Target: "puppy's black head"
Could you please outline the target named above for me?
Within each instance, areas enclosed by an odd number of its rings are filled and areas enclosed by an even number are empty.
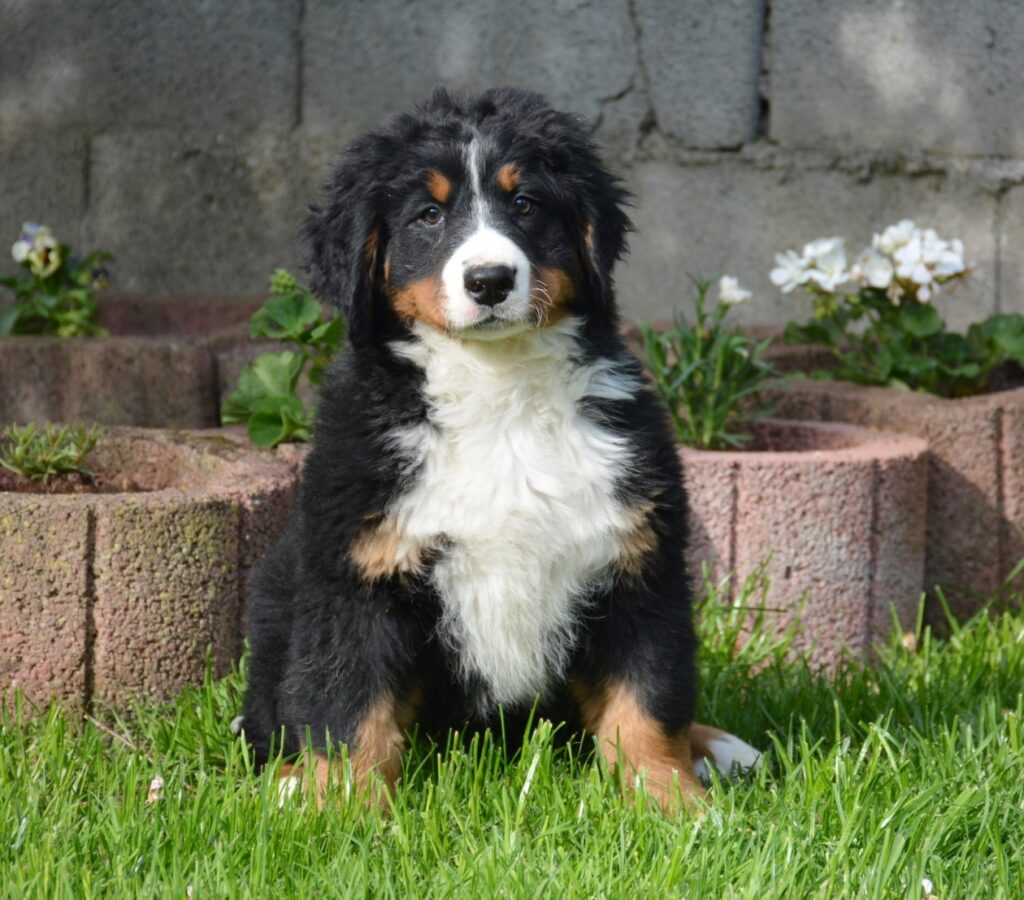
[[[580,119],[551,109],[539,95],[513,89],[497,89],[469,97],[457,97],[441,89],[413,113],[396,116],[349,147],[327,186],[323,203],[312,210],[306,228],[310,249],[309,271],[312,290],[345,313],[354,342],[421,323],[469,338],[492,339],[551,324],[568,315],[614,320],[611,270],[622,253],[629,222],[622,208],[627,196],[616,178],[603,167]]]

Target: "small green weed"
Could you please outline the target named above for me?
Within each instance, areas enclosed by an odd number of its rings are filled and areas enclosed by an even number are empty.
[[[694,279],[695,321],[689,324],[677,311],[673,327],[659,332],[646,323],[641,323],[644,357],[656,388],[668,408],[678,439],[685,445],[702,449],[742,448],[750,439],[747,429],[748,421],[767,410],[759,392],[764,382],[774,374],[773,367],[762,357],[771,341],[754,341],[725,322],[731,306],[746,299],[747,292],[738,289],[733,279],[724,279],[714,309],[707,310],[707,296],[712,283],[702,279]]]
[[[251,441],[259,446],[272,447],[283,442],[309,440],[314,411],[307,407],[298,392],[303,374],[313,386],[318,384],[330,360],[340,347],[345,337],[345,321],[339,316],[324,317],[323,306],[285,270],[279,268],[272,277],[270,298],[251,318],[250,337],[290,342],[296,349],[261,354],[242,371],[236,391],[222,404],[221,417],[224,424],[246,423]]]
[[[74,256],[70,247],[60,242],[46,226],[28,222],[23,225],[22,234],[12,247],[12,257],[24,269],[20,276],[0,275],[0,283],[14,292],[14,303],[0,313],[0,336],[15,335],[56,335],[60,337],[99,336],[107,333],[98,323],[98,311],[92,292],[107,285],[107,273],[103,265],[113,257],[105,251],[93,251],[80,260]]]
[[[85,459],[95,447],[99,438],[99,429],[79,426],[62,426],[46,425],[40,428],[34,422],[21,427],[13,425],[5,427],[0,434],[0,465],[15,474],[31,480],[48,482],[51,478],[74,474],[92,477],[92,473],[84,464]]]

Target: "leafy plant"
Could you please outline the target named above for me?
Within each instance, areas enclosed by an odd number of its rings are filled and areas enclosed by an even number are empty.
[[[14,293],[14,303],[0,314],[0,336],[52,334],[62,337],[73,337],[103,335],[107,332],[98,323],[98,312],[92,291],[106,287],[107,272],[102,265],[113,258],[106,251],[93,251],[80,260],[73,255],[70,247],[57,240],[46,226],[28,222],[23,225],[22,233],[12,248],[12,256],[24,271],[18,276],[0,275],[0,282]]]
[[[968,274],[960,241],[944,241],[931,229],[921,229],[908,219],[879,233],[848,270],[842,238],[821,239],[805,246],[801,255],[791,251],[777,255],[771,278],[785,293],[799,286],[814,296],[814,318],[805,324],[788,323],[784,339],[791,343],[811,343],[827,347],[836,360],[833,371],[813,373],[818,377],[923,391],[946,396],[967,396],[986,392],[993,386],[997,372],[1024,363],[1024,316],[1000,315],[971,326],[966,335],[952,332],[930,302],[943,285]],[[852,284],[856,291],[840,291],[842,284]]]
[[[284,269],[277,269],[270,281],[271,293],[265,304],[251,317],[250,334],[253,339],[265,338],[292,343],[296,349],[261,354],[241,372],[235,392],[222,404],[221,417],[224,424],[246,423],[251,441],[259,446],[272,447],[283,442],[309,440],[313,414],[299,395],[299,387],[304,375],[312,385],[318,385],[330,360],[340,347],[345,337],[345,322],[340,316],[325,317],[322,305]]]
[[[731,307],[746,300],[750,293],[738,288],[734,279],[722,278],[718,300],[710,312],[707,307],[707,296],[711,286],[709,281],[695,278],[695,320],[691,325],[677,311],[672,328],[657,332],[647,323],[641,324],[644,357],[658,391],[667,406],[679,440],[686,445],[703,449],[743,448],[751,439],[746,429],[749,421],[767,409],[759,394],[763,382],[774,374],[774,368],[762,357],[770,341],[756,342],[725,321]]]
[[[10,425],[0,431],[0,465],[19,476],[33,480],[47,482],[54,477],[76,474],[91,478],[93,473],[84,465],[84,460],[95,447],[99,438],[99,430],[94,428],[46,425],[40,429],[33,422],[21,427]]]

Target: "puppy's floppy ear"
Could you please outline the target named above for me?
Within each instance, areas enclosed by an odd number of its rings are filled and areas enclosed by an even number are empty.
[[[608,172],[591,148],[590,154],[581,154],[574,163],[582,219],[581,226],[584,248],[584,257],[603,286],[610,289],[614,265],[625,254],[627,233],[632,230],[632,225],[624,209],[630,197],[618,178]]]
[[[325,187],[321,203],[311,207],[304,230],[308,250],[307,271],[310,287],[316,296],[337,308],[346,319],[351,340],[358,342],[372,331],[374,295],[380,288],[379,270],[384,242],[382,212],[385,187],[378,175],[375,160],[380,160],[373,138],[369,137],[359,141],[346,151],[339,166]]]
[[[602,163],[584,122],[575,115],[549,110],[544,131],[555,163],[567,177],[572,186],[581,221],[579,223],[582,236],[582,255],[602,289],[610,297],[614,264],[625,254],[626,236],[633,228],[624,208],[629,204],[630,196],[621,183]]]
[[[616,263],[625,254],[627,233],[632,230],[632,225],[622,206],[627,196],[614,177],[609,174],[607,180],[596,184],[588,183],[582,203],[583,219],[581,230],[583,237],[585,258],[602,284],[607,287],[611,286],[613,269]]]

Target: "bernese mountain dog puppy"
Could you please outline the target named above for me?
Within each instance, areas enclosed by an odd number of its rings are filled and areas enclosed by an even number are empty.
[[[313,442],[288,531],[255,572],[247,612],[251,654],[242,728],[261,761],[276,750],[306,754],[300,770],[324,792],[329,779],[329,749],[346,744],[355,786],[379,798],[396,779],[409,728],[435,734],[452,727],[492,724],[503,709],[507,728],[530,711],[593,734],[612,766],[620,762],[667,808],[693,804],[703,791],[694,766],[752,764],[757,752],[734,737],[694,724],[696,641],[684,552],[685,499],[675,442],[665,412],[620,336],[612,278],[630,223],[623,209],[627,193],[602,164],[579,118],[551,109],[540,96],[511,88],[462,97],[440,90],[414,112],[393,117],[349,147],[306,224],[311,289],[344,313],[351,338],[320,389]]]

